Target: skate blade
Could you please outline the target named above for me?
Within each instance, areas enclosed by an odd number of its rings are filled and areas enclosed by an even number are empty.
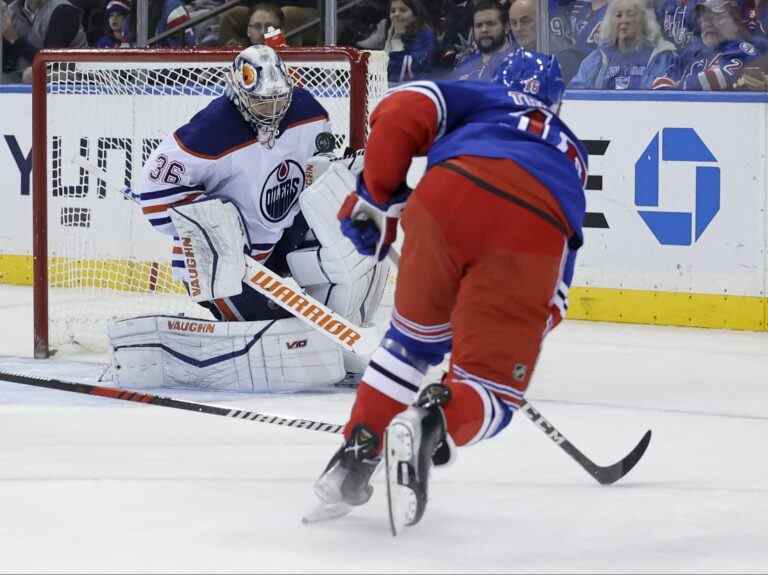
[[[401,479],[406,482],[408,481],[406,464],[410,464],[413,457],[413,438],[410,429],[405,425],[395,422],[390,425],[386,432],[385,441],[385,462],[388,512],[391,534],[395,536],[402,531],[405,526],[413,522],[416,512],[416,495],[411,489],[401,483]]]
[[[326,503],[320,502],[315,507],[302,517],[302,524],[311,524],[324,522],[336,519],[348,515],[353,507],[342,502],[338,503]]]

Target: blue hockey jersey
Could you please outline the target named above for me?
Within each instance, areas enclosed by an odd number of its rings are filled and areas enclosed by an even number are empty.
[[[547,109],[539,101],[518,92],[512,92],[500,85],[474,81],[457,82],[412,82],[389,92],[411,91],[427,96],[435,103],[437,111],[437,136],[427,154],[428,167],[461,155],[512,159],[549,189],[559,204],[577,238],[575,243],[582,244],[582,222],[585,210],[585,198],[583,189],[587,175],[587,154],[581,142],[557,115]]]

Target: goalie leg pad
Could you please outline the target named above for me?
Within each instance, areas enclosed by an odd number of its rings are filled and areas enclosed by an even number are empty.
[[[296,318],[251,322],[219,322],[175,316],[147,316],[111,322],[108,326],[115,384],[121,387],[136,388],[173,387],[267,393],[293,392],[333,384],[345,378],[341,348]]]
[[[181,248],[184,255],[185,275],[193,301],[200,302],[240,294],[242,289],[242,282],[246,269],[244,254],[244,246],[248,244],[238,211],[234,204],[222,202],[216,198],[175,207],[170,209],[169,213],[180,239]]]

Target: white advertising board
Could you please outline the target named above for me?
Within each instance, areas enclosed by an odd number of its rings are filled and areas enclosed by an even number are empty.
[[[563,117],[582,140],[600,141],[607,146],[603,155],[589,155],[590,175],[601,177],[600,190],[587,190],[588,211],[603,216],[608,228],[585,228],[585,247],[580,253],[575,285],[676,292],[715,293],[758,296],[765,293],[765,262],[766,104],[681,101],[568,101],[564,107]]]
[[[0,255],[9,254],[30,255],[32,242],[31,210],[31,180],[32,108],[31,93],[0,93],[0,155],[0,222]]]

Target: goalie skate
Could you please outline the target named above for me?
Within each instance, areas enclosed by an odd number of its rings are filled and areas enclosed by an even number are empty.
[[[428,496],[428,484],[433,455],[438,445],[446,439],[444,416],[440,408],[449,398],[448,389],[441,385],[436,384],[425,387],[415,405],[395,417],[388,427],[385,436],[385,460],[387,495],[390,528],[393,536],[401,532],[405,526],[412,526],[419,522],[425,512]]]

